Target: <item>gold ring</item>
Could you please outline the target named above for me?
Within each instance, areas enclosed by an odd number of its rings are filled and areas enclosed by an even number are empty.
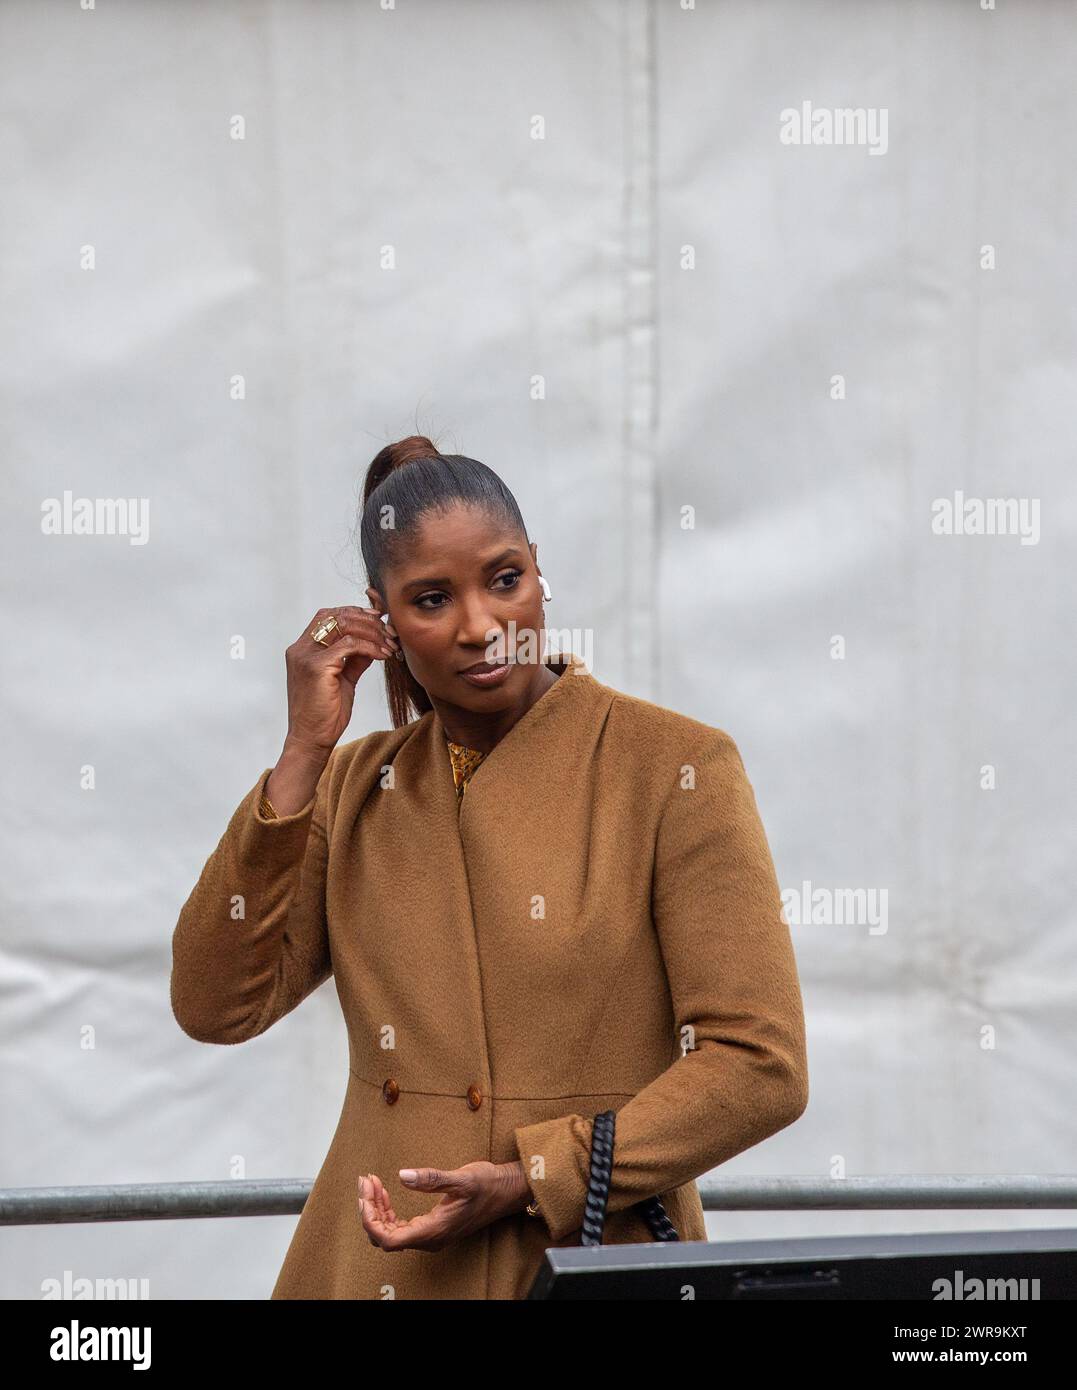
[[[313,639],[323,645],[332,645],[327,640],[328,635],[335,631],[340,633],[341,630],[335,616],[331,615],[321,621],[311,630],[310,634]]]

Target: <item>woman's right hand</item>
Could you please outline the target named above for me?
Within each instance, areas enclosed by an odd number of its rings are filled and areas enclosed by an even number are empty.
[[[314,761],[326,760],[350,723],[356,682],[375,659],[393,658],[400,645],[397,638],[387,631],[375,609],[352,606],[319,609],[295,642],[286,651],[288,727],[285,749],[301,753]],[[336,618],[337,631],[329,633],[327,646],[314,640],[310,632],[330,613]]]

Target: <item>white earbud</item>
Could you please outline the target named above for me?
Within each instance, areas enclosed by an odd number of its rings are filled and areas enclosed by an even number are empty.
[[[544,596],[544,601],[549,601],[552,597],[550,587],[545,577],[540,574],[538,577]]]

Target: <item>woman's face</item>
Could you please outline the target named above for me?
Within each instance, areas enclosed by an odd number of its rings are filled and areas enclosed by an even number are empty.
[[[369,587],[367,593],[375,607],[388,612],[410,671],[430,696],[476,712],[508,709],[521,700],[533,682],[542,659],[543,595],[538,580],[536,545],[482,509],[458,504],[443,512],[427,513],[410,539],[406,556],[383,574],[384,595]],[[496,664],[505,673],[486,684],[461,674],[478,663]]]

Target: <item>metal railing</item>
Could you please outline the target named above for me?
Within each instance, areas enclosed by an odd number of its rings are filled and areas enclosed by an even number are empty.
[[[698,1183],[704,1210],[972,1209],[1077,1209],[1077,1175],[891,1175],[834,1179],[813,1177],[747,1176]],[[0,1189],[0,1225],[17,1225],[295,1215],[300,1213],[313,1185],[308,1179],[238,1180],[229,1181],[38,1187]]]

